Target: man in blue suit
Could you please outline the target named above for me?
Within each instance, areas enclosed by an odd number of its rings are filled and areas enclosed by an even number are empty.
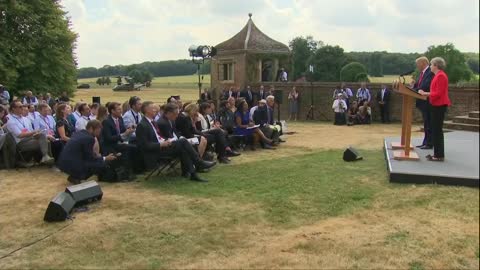
[[[429,63],[429,59],[423,56],[416,59],[416,65],[419,72],[420,72],[418,78],[413,87],[417,91],[422,90],[426,92],[430,92],[430,85],[432,80],[434,76],[430,69]],[[424,139],[422,145],[416,146],[421,149],[432,149],[433,147],[432,134],[430,121],[430,117],[428,107],[429,106],[428,101],[424,100],[416,99],[416,107],[421,111],[424,124]]]
[[[58,161],[58,168],[63,172],[69,175],[68,181],[74,184],[79,184],[81,180],[84,180],[95,174],[98,175],[103,173],[106,167],[106,162],[111,161],[116,159],[116,157],[113,153],[103,158],[100,154],[94,152],[95,137],[99,137],[102,130],[102,124],[97,120],[92,120],[87,123],[86,129],[74,133],[63,149]]]

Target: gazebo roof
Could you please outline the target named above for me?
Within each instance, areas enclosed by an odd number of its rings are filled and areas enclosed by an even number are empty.
[[[250,17],[245,27],[241,31],[231,38],[215,46],[219,53],[226,53],[232,51],[245,50],[254,52],[265,53],[281,53],[283,54],[290,53],[288,46],[269,37],[257,28],[257,27],[253,22],[251,18],[252,14],[250,12],[249,17]]]

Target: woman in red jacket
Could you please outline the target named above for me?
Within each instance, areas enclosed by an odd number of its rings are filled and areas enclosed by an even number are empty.
[[[428,96],[429,105],[429,109],[431,116],[432,137],[434,150],[434,155],[428,155],[427,159],[431,161],[444,161],[445,156],[444,151],[444,146],[443,123],[447,107],[451,105],[451,102],[448,96],[448,78],[445,72],[446,63],[444,59],[440,57],[436,57],[431,60],[431,70],[435,75],[430,86],[430,92],[419,91],[420,95]]]

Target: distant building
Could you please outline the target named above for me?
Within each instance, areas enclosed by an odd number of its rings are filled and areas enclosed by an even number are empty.
[[[244,87],[248,84],[257,84],[261,82],[272,82],[278,80],[279,72],[280,68],[284,68],[288,72],[291,65],[290,58],[290,51],[287,45],[274,40],[261,32],[253,22],[249,13],[249,20],[243,29],[233,37],[217,45],[217,55],[212,58],[211,67],[211,86],[213,90],[214,98],[218,98],[218,95],[224,88],[232,86]]]

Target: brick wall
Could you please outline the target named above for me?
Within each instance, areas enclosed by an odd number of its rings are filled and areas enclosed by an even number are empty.
[[[315,108],[315,120],[324,120],[333,121],[334,114],[331,108],[333,100],[332,97],[335,87],[339,83],[332,83],[316,82],[312,84],[308,83],[273,83],[263,84],[267,90],[271,84],[278,90],[282,90],[282,105],[280,105],[281,117],[283,119],[288,118],[288,94],[292,87],[295,86],[300,95],[299,104],[299,119],[304,121],[310,107],[312,94]],[[479,87],[461,87],[450,84],[449,93],[450,98],[452,101],[452,105],[448,112],[447,119],[460,115],[465,115],[470,111],[479,111]],[[400,95],[392,92],[391,101],[391,121],[401,121],[401,109],[402,99]],[[374,83],[369,83],[368,87],[372,95],[372,115],[374,121],[379,121],[380,118],[378,105],[375,101],[376,94],[379,92],[382,84]],[[349,83],[347,87],[351,88],[355,95],[356,91],[359,87],[359,83]],[[418,110],[414,109],[414,121],[421,121],[421,116]],[[259,88],[260,83],[251,85],[255,91]],[[391,87],[391,85],[386,86]]]

